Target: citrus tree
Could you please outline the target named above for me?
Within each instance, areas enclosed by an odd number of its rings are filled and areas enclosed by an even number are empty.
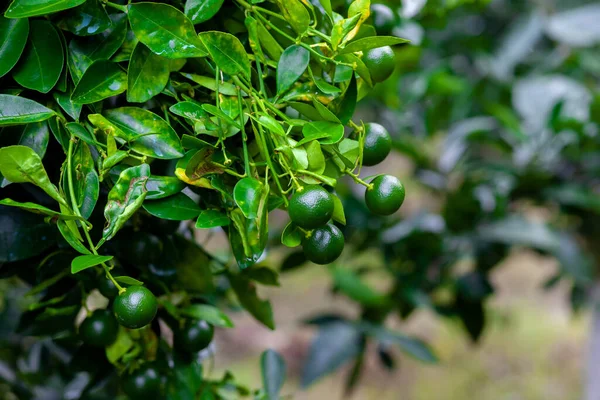
[[[343,226],[347,217],[336,191],[337,181],[344,177],[365,188],[365,204],[373,215],[390,215],[401,207],[405,194],[403,184],[390,174],[361,178],[361,166],[380,163],[390,151],[392,141],[383,126],[353,119],[357,103],[378,83],[390,77],[395,66],[393,46],[406,41],[395,36],[381,36],[366,22],[370,16],[370,0],[357,0],[347,5],[301,0],[199,0],[151,2],[88,0],[15,0],[5,6],[0,21],[0,179],[0,270],[4,295],[2,306],[3,383],[18,398],[111,398],[124,394],[130,398],[227,399],[242,397],[277,398],[286,371],[280,356],[269,350],[262,355],[263,389],[251,392],[228,374],[216,381],[202,374],[201,360],[209,353],[215,327],[228,328],[234,326],[223,309],[235,302],[266,326],[275,329],[271,304],[257,296],[256,284],[277,285],[277,270],[259,264],[269,241],[269,213],[277,209],[287,211],[291,221],[274,242],[302,249],[303,260],[325,265],[337,260],[344,248]],[[194,241],[194,229],[222,229],[230,240],[232,259],[209,253]],[[419,341],[401,337],[428,357],[429,349]],[[364,325],[362,333],[377,333],[377,325]]]

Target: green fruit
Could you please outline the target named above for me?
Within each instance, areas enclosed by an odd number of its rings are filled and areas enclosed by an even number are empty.
[[[290,200],[288,211],[292,222],[305,229],[313,229],[324,225],[331,219],[334,209],[334,201],[331,194],[321,186],[317,185],[308,185],[300,192],[296,192]]]
[[[89,345],[103,347],[110,345],[116,340],[119,327],[117,321],[110,311],[104,309],[95,311],[83,321],[79,328],[79,334],[83,341]]]
[[[373,166],[378,164],[384,160],[387,157],[391,150],[392,142],[391,138],[387,130],[382,125],[375,123],[365,124],[365,137],[363,151],[363,165],[368,166]]]
[[[378,34],[386,35],[390,35],[393,29],[397,24],[398,20],[396,15],[392,9],[386,5],[377,3],[371,5],[371,16],[373,24]]]
[[[405,198],[405,190],[400,180],[393,176],[389,175],[381,175],[369,182],[374,186],[366,191],[365,196],[366,205],[372,213],[383,216],[392,214],[400,208]]]
[[[369,69],[373,82],[378,83],[384,81],[391,76],[396,66],[395,55],[390,45],[369,50],[364,53],[362,60]]]
[[[344,237],[341,231],[333,224],[328,224],[310,232],[308,237],[305,238],[302,245],[303,247],[304,254],[308,260],[314,263],[322,265],[328,264],[336,260],[341,254],[344,248]]]
[[[142,367],[123,377],[121,383],[123,391],[132,399],[142,399],[146,400],[151,399],[156,399],[161,397],[161,379],[157,369],[150,365],[143,365]]]
[[[111,280],[106,277],[104,273],[97,279],[99,279],[97,283],[97,288],[102,295],[108,299],[112,299],[118,295],[118,289]]]
[[[182,350],[193,353],[198,352],[208,347],[213,338],[214,331],[213,326],[202,320],[187,320],[183,328],[177,331],[175,335],[174,342],[177,347]]]
[[[135,329],[140,328],[150,323],[155,317],[158,307],[158,303],[156,298],[150,290],[142,286],[130,286],[115,299],[113,306],[114,313],[119,323],[126,328]]]

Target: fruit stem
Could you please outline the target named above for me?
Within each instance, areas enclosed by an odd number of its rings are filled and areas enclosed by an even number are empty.
[[[352,178],[355,182],[360,184],[366,187],[368,189],[366,190],[371,190],[373,188],[373,184],[368,183],[361,179],[357,174],[353,173],[350,169],[346,169],[345,172],[346,174]]]

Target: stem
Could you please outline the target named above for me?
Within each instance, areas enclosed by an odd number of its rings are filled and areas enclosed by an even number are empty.
[[[72,159],[74,140],[72,135],[69,144],[67,158],[67,177],[70,197],[73,209],[73,210],[77,216],[82,217],[78,207],[74,192],[72,172]],[[126,290],[116,282],[112,276],[108,267],[105,263],[100,263],[104,269],[107,276],[119,290],[119,294]],[[98,255],[97,249],[94,245],[88,230],[84,226],[83,231],[91,251],[94,255]]]
[[[126,13],[128,12],[127,7],[122,5],[116,4],[109,1],[105,1],[104,3],[108,6],[114,8],[123,12]]]
[[[358,183],[364,186],[369,190],[373,188],[373,184],[370,184],[361,179],[357,174],[353,173],[350,169],[346,169],[345,172],[348,175],[357,183]]]
[[[241,89],[239,86],[237,91],[239,111],[241,133],[242,131],[243,147],[244,162],[245,174],[246,176],[250,176],[249,155],[247,145],[247,136],[244,124],[244,117],[242,103]]]

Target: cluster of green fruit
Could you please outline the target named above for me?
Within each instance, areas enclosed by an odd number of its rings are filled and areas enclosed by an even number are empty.
[[[321,186],[317,185],[308,185],[301,190],[297,190],[290,200],[288,211],[292,223],[301,228],[304,235],[302,242],[303,251],[307,259],[317,264],[329,264],[336,260],[342,253],[345,241],[341,230],[330,222],[335,208],[334,195]],[[377,215],[384,216],[394,214],[401,206],[405,197],[405,190],[403,184],[396,177],[389,175],[378,175],[368,184],[365,194],[365,202],[370,211]],[[365,124],[365,132],[363,150],[363,165],[370,166],[376,165],[383,161],[390,153],[392,141],[388,132],[384,127],[376,123]]]

